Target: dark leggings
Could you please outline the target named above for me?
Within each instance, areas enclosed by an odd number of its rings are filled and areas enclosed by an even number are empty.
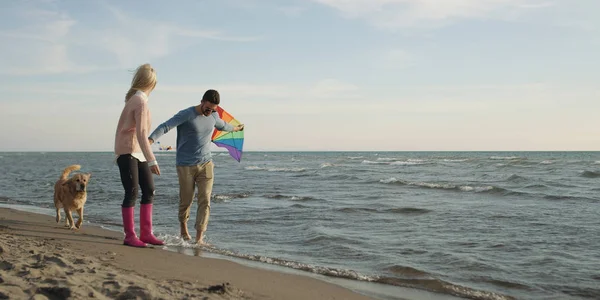
[[[138,194],[138,184],[141,188],[142,192],[142,197],[141,204],[149,204],[153,202],[154,194],[155,190],[153,178],[147,162],[141,162],[136,158],[129,154],[127,154],[118,156],[117,162],[120,172],[121,181],[125,191],[124,201],[123,199],[122,207],[134,207]]]

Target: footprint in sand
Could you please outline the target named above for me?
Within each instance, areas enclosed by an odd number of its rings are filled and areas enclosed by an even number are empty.
[[[71,289],[64,287],[39,287],[36,292],[45,296],[49,299],[53,300],[54,299],[66,299],[70,297],[71,297],[72,293]]]

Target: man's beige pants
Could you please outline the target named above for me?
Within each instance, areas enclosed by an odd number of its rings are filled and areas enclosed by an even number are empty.
[[[207,228],[210,212],[210,200],[214,179],[214,163],[210,161],[201,165],[189,166],[177,166],[177,170],[180,190],[180,199],[178,219],[180,223],[187,223],[190,215],[190,210],[193,200],[195,186],[199,192],[197,193],[198,203],[195,226],[196,230],[200,232],[205,232]]]

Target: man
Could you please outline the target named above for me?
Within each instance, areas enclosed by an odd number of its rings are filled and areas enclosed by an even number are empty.
[[[214,167],[211,156],[210,148],[211,138],[214,128],[224,131],[243,131],[244,125],[233,126],[224,122],[219,116],[216,109],[220,103],[220,94],[215,90],[207,90],[204,95],[199,105],[189,107],[180,111],[171,118],[157,127],[148,138],[151,144],[176,126],[177,128],[176,166],[179,182],[179,190],[180,202],[178,215],[182,239],[191,240],[188,230],[187,225],[194,196],[194,190],[196,185],[198,190],[198,205],[195,226],[197,232],[195,241],[199,244],[204,244],[204,234],[207,228],[210,211],[210,201],[214,179],[213,173]]]

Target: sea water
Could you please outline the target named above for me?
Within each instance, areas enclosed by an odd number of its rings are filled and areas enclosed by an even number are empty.
[[[310,273],[325,278],[355,282],[358,289],[385,292],[387,298],[408,298],[409,290],[427,291],[440,296],[454,296],[471,299],[600,299],[600,152],[245,152],[240,164],[225,153],[214,153],[215,179],[207,237],[210,246],[200,250],[213,254],[262,265],[278,266],[294,272]],[[82,172],[92,172],[85,212],[86,221],[121,231],[120,205],[124,195],[113,153],[20,153],[0,153],[0,195],[2,204],[35,207],[37,212],[53,214],[53,185],[64,168],[71,164],[82,164]],[[154,220],[156,234],[167,241],[169,249],[191,254],[199,250],[178,238],[178,186],[174,152],[156,153],[163,174],[155,177],[156,190]],[[189,225],[192,230],[197,206],[193,204]]]

